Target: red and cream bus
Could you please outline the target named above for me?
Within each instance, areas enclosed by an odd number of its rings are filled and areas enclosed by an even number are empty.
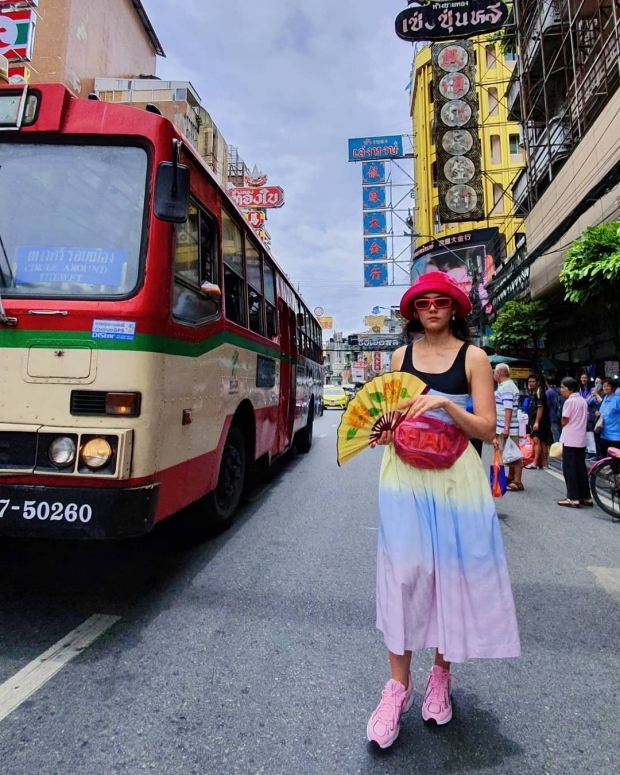
[[[238,505],[253,462],[269,462],[296,444],[301,452],[310,450],[315,413],[320,411],[323,380],[321,328],[200,157],[182,139],[168,119],[131,107],[76,98],[61,84],[30,87],[0,86],[0,446],[0,535],[99,538],[138,536],[190,503],[215,530],[228,526]]]

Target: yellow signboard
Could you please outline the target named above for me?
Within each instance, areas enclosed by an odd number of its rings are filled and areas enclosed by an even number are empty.
[[[510,377],[514,379],[527,379],[530,375],[532,373],[530,368],[526,367],[510,367]]]
[[[364,325],[371,329],[375,330],[377,328],[379,329],[378,332],[381,333],[385,324],[386,318],[385,316],[366,316],[364,319]]]
[[[333,329],[333,317],[321,316],[317,318],[322,329],[329,330]]]

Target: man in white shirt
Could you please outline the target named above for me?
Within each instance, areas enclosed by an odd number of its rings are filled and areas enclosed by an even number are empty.
[[[495,395],[497,415],[496,434],[496,441],[501,455],[503,455],[505,445],[508,437],[519,447],[519,424],[518,419],[519,397],[519,389],[510,377],[509,367],[505,364],[497,364],[494,373],[494,378],[498,386]],[[522,476],[522,458],[517,461],[508,465],[508,491],[523,491]]]

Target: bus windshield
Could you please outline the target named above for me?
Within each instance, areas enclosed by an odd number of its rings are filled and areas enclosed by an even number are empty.
[[[127,296],[138,285],[148,160],[146,152],[138,147],[0,143],[0,294],[4,297],[40,297],[54,298]]]

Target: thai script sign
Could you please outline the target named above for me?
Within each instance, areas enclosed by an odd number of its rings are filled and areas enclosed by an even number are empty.
[[[120,286],[123,269],[126,262],[126,251],[109,249],[52,247],[17,247],[15,255],[16,268],[15,285],[46,283],[70,283],[103,286]]]
[[[385,234],[387,231],[387,220],[385,212],[365,212],[363,217],[364,231],[364,235]]]
[[[32,50],[34,39],[36,15],[33,10],[4,10],[0,9],[0,55],[6,57],[9,62],[22,61],[30,61],[32,57]]]
[[[377,260],[386,259],[388,247],[387,242],[387,238],[383,237],[372,237],[364,239],[364,260]]]
[[[385,162],[363,162],[362,167],[363,185],[369,185],[385,183],[386,179],[386,167]]]
[[[384,351],[393,350],[400,346],[402,339],[401,334],[383,334],[381,335],[372,335],[368,336],[364,335],[360,335],[359,340],[359,349],[366,351]]]
[[[460,38],[467,38],[494,31],[503,27],[508,19],[509,10],[506,4],[500,0],[449,0],[432,2],[422,5],[412,5],[397,16],[395,26],[397,37],[409,42],[424,41],[442,41]]]
[[[435,143],[437,151],[437,184],[439,196],[439,218],[444,223],[477,221],[484,218],[480,143],[478,131],[478,96],[475,84],[476,71],[473,45],[468,40],[432,45],[433,86],[435,117]]]
[[[230,190],[229,195],[238,207],[243,208],[259,208],[263,209],[272,208],[278,208],[283,206],[285,202],[283,189],[278,186],[267,186],[259,188],[234,188]]]
[[[363,206],[364,210],[377,209],[384,209],[386,206],[386,190],[384,186],[372,186],[363,188]]]
[[[385,136],[383,137],[377,137],[357,138],[349,140],[349,162],[364,161],[382,159],[404,158],[404,148],[402,136]]]

